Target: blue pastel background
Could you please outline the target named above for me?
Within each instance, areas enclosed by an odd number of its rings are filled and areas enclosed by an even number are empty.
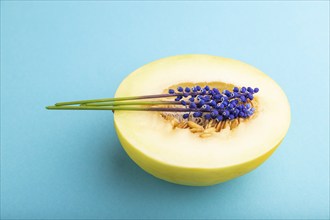
[[[132,2],[46,1],[1,1],[1,219],[109,219],[113,218],[222,219],[329,219],[329,1],[253,2]],[[286,139],[272,157],[256,170],[240,178],[213,187],[191,187],[176,185],[157,179],[141,170],[126,154],[120,144],[114,130],[112,112],[47,111],[43,107],[59,101],[113,96],[119,84],[130,72],[151,61],[168,56],[188,53],[199,53],[217,55],[241,60],[256,66],[277,81],[288,95],[292,110],[292,123]]]

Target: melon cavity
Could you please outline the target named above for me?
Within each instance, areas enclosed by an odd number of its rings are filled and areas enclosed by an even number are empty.
[[[254,118],[258,115],[258,101],[257,97],[254,97],[253,100],[248,100],[243,104],[248,104],[255,110],[252,116],[247,118],[243,118],[239,117],[232,120],[227,120],[219,121],[214,118],[208,119],[201,117],[194,117],[191,111],[187,119],[183,116],[187,113],[174,112],[161,112],[160,115],[166,120],[172,124],[172,129],[189,129],[193,133],[197,133],[201,138],[205,138],[210,137],[216,133],[220,132],[227,133],[231,131],[243,123],[246,123],[250,120]],[[163,91],[164,95],[171,89],[175,91],[178,88],[193,88],[199,86],[203,88],[208,85],[211,89],[216,88],[220,91],[229,90],[227,91],[232,91],[235,86],[231,84],[227,84],[222,82],[203,82],[193,83],[182,83],[171,86]],[[162,98],[163,101],[173,101],[173,97]],[[176,107],[176,105],[167,105],[166,108]],[[188,98],[182,98],[186,101],[189,102]]]

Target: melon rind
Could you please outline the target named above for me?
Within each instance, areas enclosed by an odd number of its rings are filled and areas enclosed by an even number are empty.
[[[286,95],[276,82],[256,68],[237,60],[207,55],[179,55],[158,60],[141,67],[132,73],[122,82],[117,91],[115,97],[155,94],[159,94],[172,85],[188,82],[219,82],[229,83],[240,87],[244,86],[259,87],[260,91],[256,96],[259,105],[256,117],[229,132],[218,133],[209,138],[200,138],[195,134],[190,133],[187,129],[172,129],[171,124],[160,117],[159,113],[151,112],[116,111],[114,115],[114,121],[117,134],[123,147],[132,160],[147,172],[158,178],[174,183],[195,186],[205,186],[220,183],[248,173],[263,163],[277,148],[287,133],[290,123],[290,107]]]

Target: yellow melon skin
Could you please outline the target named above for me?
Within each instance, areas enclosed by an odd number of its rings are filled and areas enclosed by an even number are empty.
[[[269,151],[264,154],[253,160],[249,161],[239,164],[231,166],[219,168],[193,168],[174,166],[170,164],[163,163],[152,158],[147,156],[126,141],[125,138],[117,128],[115,124],[116,129],[120,142],[131,159],[144,170],[149,173],[158,178],[177,184],[192,186],[208,186],[213,185],[227,181],[243,175],[253,170],[259,166],[268,159],[280,144],[280,142]]]
[[[253,118],[247,122],[240,124],[235,130],[216,133],[211,137],[204,139],[186,129],[171,129],[171,123],[160,117],[157,112],[114,111],[114,122],[117,134],[124,149],[132,160],[147,172],[156,177],[173,183],[192,186],[207,186],[224,182],[248,173],[259,166],[270,157],[283,140],[289,128],[291,118],[289,103],[285,94],[276,82],[256,68],[237,60],[207,55],[179,55],[152,62],[138,69],[132,73],[122,82],[117,91],[115,97],[147,95],[163,93],[165,89],[177,84],[183,83],[220,82],[240,87],[244,86],[259,87],[260,91],[256,96],[258,103],[258,110]]]

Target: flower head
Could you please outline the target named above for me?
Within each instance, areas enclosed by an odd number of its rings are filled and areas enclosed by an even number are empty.
[[[193,112],[192,117],[197,118],[202,117],[207,120],[214,119],[217,121],[230,120],[238,118],[246,118],[251,116],[255,111],[255,109],[251,107],[250,101],[254,100],[254,94],[260,91],[258,88],[246,87],[240,87],[242,88],[234,87],[231,91],[227,90],[220,91],[218,88],[211,88],[207,84],[204,88],[198,85],[191,88],[187,87],[183,88],[179,86],[176,91],[170,88],[168,93],[176,95],[175,101],[180,101],[181,104]],[[183,118],[185,119],[189,118],[189,114],[185,113],[187,114],[183,114]]]

